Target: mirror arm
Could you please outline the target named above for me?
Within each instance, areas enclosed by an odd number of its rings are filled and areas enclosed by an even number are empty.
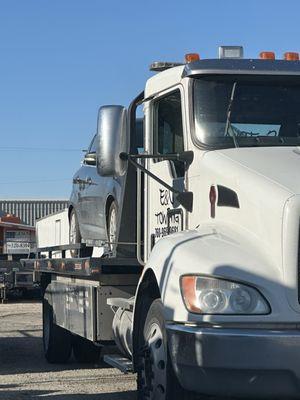
[[[129,157],[132,159],[156,159],[161,160],[180,161],[186,163],[187,167],[191,164],[194,158],[194,154],[193,151],[185,151],[181,153],[165,154],[131,154],[121,153],[120,155],[121,159],[126,159],[126,161]]]
[[[169,185],[157,176],[148,170],[142,165],[135,161],[135,159],[142,158],[161,158],[156,155],[146,155],[148,154],[140,155],[132,155],[125,153],[121,153],[119,157],[123,160],[127,160],[137,169],[139,169],[176,195],[177,199],[180,203],[187,211],[191,212],[193,208],[193,192],[182,192],[176,189]],[[171,159],[179,159],[174,157]],[[172,158],[167,158],[170,159]]]

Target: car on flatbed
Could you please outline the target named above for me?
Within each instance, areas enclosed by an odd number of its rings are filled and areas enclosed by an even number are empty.
[[[119,211],[122,200],[124,181],[124,177],[101,176],[98,171],[96,165],[96,159],[97,143],[100,133],[98,132],[93,138],[84,157],[80,168],[75,174],[73,178],[73,184],[68,214],[69,216],[69,244],[84,243],[88,246],[80,251],[81,255],[88,256],[92,255],[93,247],[108,244],[107,249],[113,251],[116,243],[119,218]],[[139,118],[136,122],[137,137],[136,150],[141,151],[143,147],[143,120]],[[75,255],[79,252],[73,250],[71,254]]]

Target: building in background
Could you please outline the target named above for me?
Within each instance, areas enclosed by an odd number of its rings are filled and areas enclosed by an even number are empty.
[[[34,226],[37,219],[44,217],[62,210],[68,207],[68,200],[25,200],[19,199],[21,200],[0,199],[0,217],[2,215],[11,214],[19,218],[20,218],[20,223],[25,225]]]
[[[2,302],[6,300],[8,294],[15,294],[19,296],[29,290],[35,289],[39,287],[39,280],[38,275],[34,270],[32,266],[28,268],[22,260],[26,259],[33,258],[36,251],[36,244],[35,227],[23,224],[21,222],[20,218],[10,214],[3,215],[1,212],[0,223],[0,299]]]
[[[35,228],[21,223],[20,218],[12,215],[8,214],[5,216],[1,216],[0,221],[0,259],[7,258],[7,256],[11,256],[10,259],[15,259],[17,260],[23,257],[27,257],[35,251],[36,244],[35,237]]]

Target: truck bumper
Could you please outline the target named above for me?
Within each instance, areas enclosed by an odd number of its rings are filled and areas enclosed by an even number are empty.
[[[300,331],[294,330],[287,330],[277,331],[271,330],[207,328],[192,327],[178,324],[167,326],[169,349],[174,369],[180,383],[185,389],[201,393],[215,395],[255,398],[278,398],[282,399],[295,398],[300,398]]]

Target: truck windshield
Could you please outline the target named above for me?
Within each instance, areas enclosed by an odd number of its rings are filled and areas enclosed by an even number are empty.
[[[264,146],[300,145],[300,79],[296,77],[271,77],[253,76],[249,78],[245,76],[221,77],[202,77],[194,80],[194,106],[195,134],[197,142],[202,146],[214,148]]]

